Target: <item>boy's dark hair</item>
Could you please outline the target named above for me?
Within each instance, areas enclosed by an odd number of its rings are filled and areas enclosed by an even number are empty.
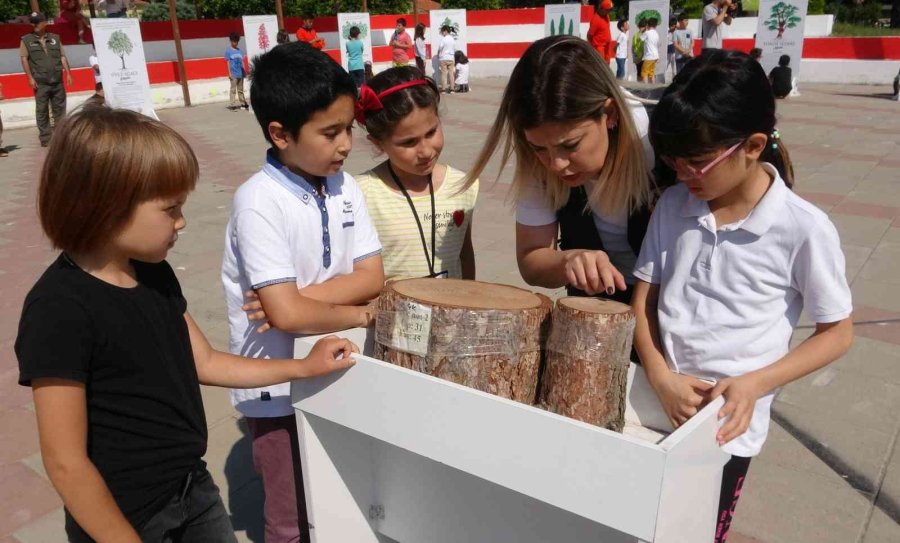
[[[642,18],[638,20],[637,24],[639,28],[643,28],[647,26],[648,24],[647,20]]]
[[[357,88],[349,74],[326,54],[304,42],[293,42],[281,45],[254,59],[250,77],[254,89],[251,95],[251,103],[266,140],[272,144],[268,131],[269,124],[276,121],[283,126],[284,130],[296,138],[301,128],[315,112],[326,109],[340,96],[348,96],[355,100],[357,96]]]
[[[290,42],[290,38],[288,33],[283,29],[278,31],[276,38],[277,44],[285,44]]]
[[[617,23],[617,27],[619,31],[622,31],[624,24],[628,22],[627,19],[619,19]]]
[[[237,32],[231,32],[229,35],[229,40],[232,42],[239,42],[241,37]]]
[[[407,22],[406,19],[401,17],[396,20],[396,23],[405,27],[407,26]]]
[[[352,26],[349,31],[349,35],[350,37],[355,38],[359,36],[361,32],[359,28],[356,26]]]
[[[679,22],[685,20],[689,20],[689,18],[686,12],[683,12],[678,15],[677,20]]]
[[[415,107],[422,108],[433,108],[437,113],[440,102],[440,93],[438,87],[432,79],[425,77],[423,73],[416,68],[411,66],[390,68],[380,73],[366,83],[376,93],[381,93],[389,88],[412,80],[425,79],[429,84],[410,87],[392,93],[381,99],[383,110],[366,112],[366,118],[365,127],[370,136],[377,140],[384,140],[389,137],[393,130],[400,121],[412,112]]]
[[[648,19],[647,24],[650,28],[654,28],[658,26],[658,22],[657,18],[653,17],[652,17]]]
[[[465,53],[460,50],[456,50],[454,54],[454,59],[455,63],[460,64],[468,64],[469,60],[465,54]]]
[[[760,48],[752,48],[749,53],[749,56],[754,59],[757,60],[762,57],[762,49]]]
[[[677,25],[677,21],[674,17],[670,17],[669,22],[669,27],[673,27]]]
[[[440,28],[441,32],[443,32],[445,31],[449,33],[452,33],[452,29],[449,25],[445,25]]]
[[[775,99],[768,78],[759,63],[746,54],[733,50],[704,49],[702,53],[688,64],[675,77],[660,99],[651,116],[649,136],[657,156],[680,157],[696,157],[739,143],[755,133],[768,134],[769,140],[759,160],[771,163],[775,166],[788,186],[793,186],[793,172],[787,149],[781,140],[775,141],[776,111]]]
[[[790,64],[790,60],[791,60],[789,55],[782,55],[779,59],[779,63],[778,61],[779,66],[784,67],[788,66]]]

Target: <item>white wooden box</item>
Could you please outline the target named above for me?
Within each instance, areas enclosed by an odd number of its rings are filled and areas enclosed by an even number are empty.
[[[354,367],[337,374],[292,383],[292,400],[297,414],[306,497],[313,543],[537,543],[614,542],[705,543],[713,540],[722,467],[729,457],[716,445],[717,413],[724,401],[719,397],[673,433],[640,367],[630,369],[626,432],[620,434],[386,363],[360,354]],[[371,330],[358,329],[342,333],[371,354]],[[303,338],[296,341],[295,357],[305,357],[316,338]]]

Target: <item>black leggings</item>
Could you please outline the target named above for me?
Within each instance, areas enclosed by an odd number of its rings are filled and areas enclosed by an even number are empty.
[[[720,494],[719,506],[717,516],[714,543],[726,543],[737,504],[752,458],[746,457],[733,456],[724,466]]]

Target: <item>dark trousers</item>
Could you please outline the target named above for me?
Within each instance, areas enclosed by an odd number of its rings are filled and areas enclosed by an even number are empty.
[[[349,71],[350,76],[358,88],[362,86],[365,82],[365,72],[364,68],[359,70],[353,70]]]
[[[616,58],[617,69],[616,74],[616,78],[620,80],[624,79],[626,75],[626,58]]]
[[[426,68],[425,60],[421,58],[417,57],[415,59],[417,68],[420,70],[423,76],[425,75],[425,66]]]
[[[61,122],[66,113],[66,92],[62,82],[56,83],[38,83],[38,87],[35,92],[35,110],[40,142],[43,144],[49,143],[53,132],[53,128],[50,121],[50,110],[52,109],[53,119],[55,123]]]
[[[752,458],[732,456],[723,469],[723,473],[714,543],[726,543],[737,504]]]
[[[641,74],[643,65],[643,61],[639,62],[635,62],[636,69],[636,73],[637,81],[641,81]]]
[[[220,497],[219,490],[206,468],[194,470],[189,476],[178,494],[172,497],[162,510],[155,514],[139,532],[141,540],[148,543],[237,543],[228,513]],[[67,515],[66,522],[66,531],[70,543],[88,543],[94,541],[77,526],[71,516]]]
[[[692,59],[688,57],[684,57],[680,58],[676,58],[675,62],[676,64],[676,73],[680,73],[683,69],[686,64]]]

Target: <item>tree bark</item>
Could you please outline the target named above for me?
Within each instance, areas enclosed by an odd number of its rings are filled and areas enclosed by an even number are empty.
[[[412,279],[388,283],[377,303],[375,358],[530,405],[535,402],[540,371],[542,338],[548,333],[552,303],[549,298],[513,287],[473,281],[441,279]],[[416,349],[411,349],[396,340],[403,329],[407,329],[411,313],[430,312],[430,329],[425,337],[419,338]],[[409,352],[426,346],[428,352]]]
[[[568,297],[559,300],[553,312],[550,337],[547,346],[547,364],[541,378],[540,406],[550,411],[585,422],[619,432],[624,429],[625,395],[635,322],[635,318],[630,306],[616,302],[592,298]]]

